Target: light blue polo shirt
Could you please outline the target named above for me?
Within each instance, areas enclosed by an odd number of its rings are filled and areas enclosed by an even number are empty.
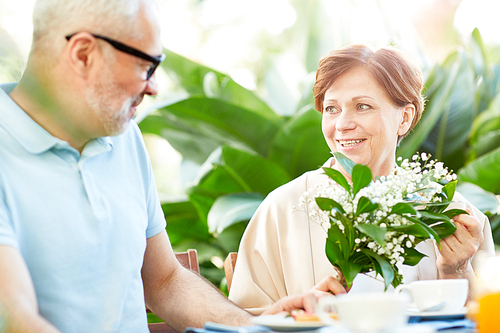
[[[157,234],[164,229],[166,224],[156,190],[149,160],[141,134],[136,124],[132,121],[127,132],[118,136],[101,138],[90,141],[81,154],[67,143],[52,136],[28,116],[8,95],[15,85],[0,85],[0,172],[0,244],[16,247],[25,259],[34,284],[41,315],[64,332],[83,332],[87,333],[108,332],[148,332],[141,271],[147,238]]]

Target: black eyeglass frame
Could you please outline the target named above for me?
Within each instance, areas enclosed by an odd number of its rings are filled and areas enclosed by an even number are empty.
[[[152,63],[152,66],[148,69],[147,74],[146,81],[148,81],[151,77],[159,65],[165,58],[165,53],[160,56],[152,56],[145,53],[135,48],[126,45],[122,43],[107,37],[100,35],[94,34],[90,34],[94,37],[103,40],[107,42],[116,49],[118,50],[137,57]],[[68,41],[78,33],[74,33],[65,37]]]

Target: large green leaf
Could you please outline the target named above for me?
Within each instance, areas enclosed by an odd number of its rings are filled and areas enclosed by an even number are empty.
[[[165,48],[164,52],[166,56],[165,61],[160,65],[174,81],[191,95],[195,95],[204,94],[210,97],[218,98],[222,100],[230,102],[231,104],[257,112],[273,121],[277,121],[279,117],[271,108],[252,92],[242,87],[235,82],[228,76],[212,69],[190,60]]]
[[[471,146],[468,152],[467,160],[470,161],[482,156],[495,149],[500,145],[500,94],[498,94],[489,104],[487,109],[479,114],[474,120],[470,136],[470,142]]]
[[[480,113],[474,120],[470,136],[470,140],[472,144],[477,144],[480,137],[492,131],[500,130],[500,93],[493,99],[492,99],[488,105],[487,109]]]
[[[353,169],[356,164],[356,163],[351,160],[343,154],[339,152],[333,152],[332,154],[336,159],[342,166],[346,172],[350,175],[352,175]]]
[[[500,117],[496,118],[498,119],[493,120],[492,124],[497,124],[498,128],[485,133],[479,136],[477,140],[470,148],[468,152],[468,159],[469,161],[477,158],[486,154],[500,146]]]
[[[315,110],[308,106],[289,119],[278,131],[272,143],[269,153],[269,159],[280,165],[287,170],[291,177],[296,177],[308,170],[316,169],[324,163],[330,155],[329,150],[321,131],[321,114]]]
[[[485,190],[496,194],[500,194],[500,147],[491,152],[478,158],[459,170],[458,174],[459,178],[459,182],[469,182],[479,186]]]
[[[240,240],[246,228],[248,221],[243,221],[241,222],[232,224],[224,229],[215,239],[218,246],[224,251],[224,256],[220,259],[224,260],[229,252],[237,252],[239,247]]]
[[[180,244],[184,240],[189,239],[204,243],[209,242],[212,237],[211,236],[208,231],[207,225],[199,218],[197,211],[191,202],[185,201],[187,202],[181,202],[163,203],[162,206],[167,222],[167,226],[166,228],[170,241],[173,246]]]
[[[356,217],[360,215],[360,214],[367,213],[374,211],[379,205],[378,204],[373,202],[368,198],[363,196],[364,197],[359,198],[354,217]]]
[[[427,256],[426,255],[421,253],[413,248],[405,248],[404,258],[405,258],[404,264],[406,265],[413,266],[417,265],[423,257]]]
[[[352,184],[353,196],[354,196],[363,188],[367,186],[371,183],[372,179],[372,173],[369,167],[365,165],[359,164],[358,164],[353,167],[352,172],[352,178],[353,186]]]
[[[376,225],[366,224],[359,224],[355,226],[357,229],[366,235],[374,239],[379,245],[383,246],[385,242],[385,235],[387,231],[387,228],[384,228]]]
[[[374,267],[380,268],[379,274],[384,278],[384,281],[385,289],[387,289],[389,285],[393,282],[394,278],[394,271],[392,267],[387,260],[386,260],[379,255],[375,253],[370,250],[364,249],[360,250],[368,256],[373,259],[375,265],[376,262],[379,265]]]
[[[317,197],[315,200],[319,208],[325,211],[332,211],[332,209],[336,209],[338,211],[343,214],[345,214],[345,210],[343,208],[338,202],[334,200],[329,198]]]
[[[348,259],[352,249],[350,245],[349,239],[345,233],[341,231],[336,222],[331,220],[331,225],[328,231],[327,244],[327,248],[334,246],[335,248],[334,253],[338,260],[343,259]],[[336,249],[338,249],[341,253],[340,255]],[[333,263],[332,259],[329,261]],[[327,254],[328,257],[328,251]]]
[[[356,276],[356,275],[360,273],[363,267],[361,265],[354,263],[349,260],[339,260],[337,264],[337,265],[340,269],[346,281],[346,286],[348,291],[352,285],[353,281]]]
[[[346,179],[342,174],[342,173],[332,168],[324,167],[323,168],[325,174],[338,184],[341,186],[349,193],[351,192],[351,187]]]
[[[201,155],[207,151],[206,146],[213,150],[218,146],[224,144],[231,145],[235,147],[250,149],[266,157],[271,143],[282,122],[280,119],[272,119],[250,109],[245,109],[221,100],[198,96],[184,99],[164,106],[141,121],[139,125],[143,133],[153,133],[163,137],[178,151],[186,158],[191,159],[200,164],[207,158],[208,154]]]
[[[284,170],[273,162],[253,153],[228,146],[223,146],[213,152],[210,157],[202,167],[195,186],[218,195],[230,192],[257,192],[264,196],[277,187],[282,185],[291,180]],[[234,186],[230,184],[237,184],[238,191]],[[224,188],[224,184],[229,184],[228,188]]]
[[[458,65],[459,69],[450,92],[449,97],[443,107],[441,116],[436,125],[430,132],[423,144],[422,149],[433,154],[435,158],[442,161],[448,166],[455,170],[462,166],[464,162],[464,155],[463,146],[468,139],[468,136],[474,116],[476,112],[475,105],[475,92],[476,88],[475,73],[465,53],[460,51],[455,54],[453,54],[443,63],[443,67],[450,72]]]
[[[432,229],[438,234],[440,239],[447,237],[451,235],[455,232],[457,228],[456,228],[455,224],[448,220],[449,221],[442,221],[431,226]]]
[[[330,262],[335,266],[340,260],[344,260],[347,256],[349,252],[348,245],[348,241],[346,237],[339,228],[336,223],[332,221],[331,227],[329,228],[325,248],[326,254]]]
[[[422,115],[421,119],[410,134],[403,140],[398,148],[398,155],[407,158],[411,157],[423,143],[440,118],[444,110],[449,104],[449,100],[452,93],[454,84],[459,72],[460,67],[460,63],[456,62],[453,66],[450,72],[446,73],[442,68],[437,65],[433,68],[432,76],[434,85],[430,85],[427,93],[433,92],[431,96],[427,95],[428,101],[426,108]],[[442,83],[443,77],[446,78]]]
[[[486,191],[477,185],[471,183],[465,182],[460,182],[457,187],[457,191],[461,194],[476,207],[484,213],[487,212],[493,213],[497,212],[499,204],[497,197],[493,193]]]
[[[387,215],[395,214],[400,215],[407,214],[416,215],[416,210],[409,204],[404,202],[400,202],[393,206],[389,214]]]
[[[249,221],[262,201],[264,196],[258,193],[233,193],[230,194],[219,196],[215,201],[208,214],[207,220],[210,233],[220,234],[223,230],[236,223],[243,221]]]

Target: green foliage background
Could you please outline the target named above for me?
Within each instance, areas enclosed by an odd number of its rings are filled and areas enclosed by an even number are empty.
[[[240,86],[228,76],[165,49],[167,56],[162,68],[188,95],[172,102],[164,102],[149,114],[142,115],[139,125],[143,133],[159,135],[169,141],[184,157],[202,165],[194,183],[188,190],[188,198],[184,201],[163,203],[163,207],[168,223],[167,230],[175,250],[198,249],[203,274],[224,289],[224,272],[210,261],[215,256],[223,260],[230,251],[236,251],[246,224],[260,202],[270,191],[309,170],[318,168],[330,155],[321,132],[321,115],[313,108],[312,82],[305,88],[301,103],[287,117],[277,113],[254,93]],[[485,47],[478,30],[474,30],[469,44],[450,54],[444,61],[424,70],[426,78],[425,89],[426,109],[419,124],[398,148],[398,155],[408,157],[417,151],[427,151],[459,174],[459,191],[490,216],[496,240],[500,234],[500,221],[496,213],[498,202],[493,194],[500,194],[500,83],[499,49]]]

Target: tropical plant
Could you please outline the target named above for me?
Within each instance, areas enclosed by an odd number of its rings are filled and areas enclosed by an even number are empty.
[[[428,101],[421,120],[414,130],[402,143],[397,153],[405,157],[411,156],[416,150],[428,152],[459,173],[459,180],[473,183],[492,193],[500,193],[500,169],[496,166],[500,160],[500,151],[498,143],[500,143],[500,62],[492,62],[492,58],[498,58],[498,49],[486,48],[477,29],[472,32],[471,44],[466,48],[460,48],[449,55],[441,65],[437,64],[429,71],[425,86],[424,95]]]

